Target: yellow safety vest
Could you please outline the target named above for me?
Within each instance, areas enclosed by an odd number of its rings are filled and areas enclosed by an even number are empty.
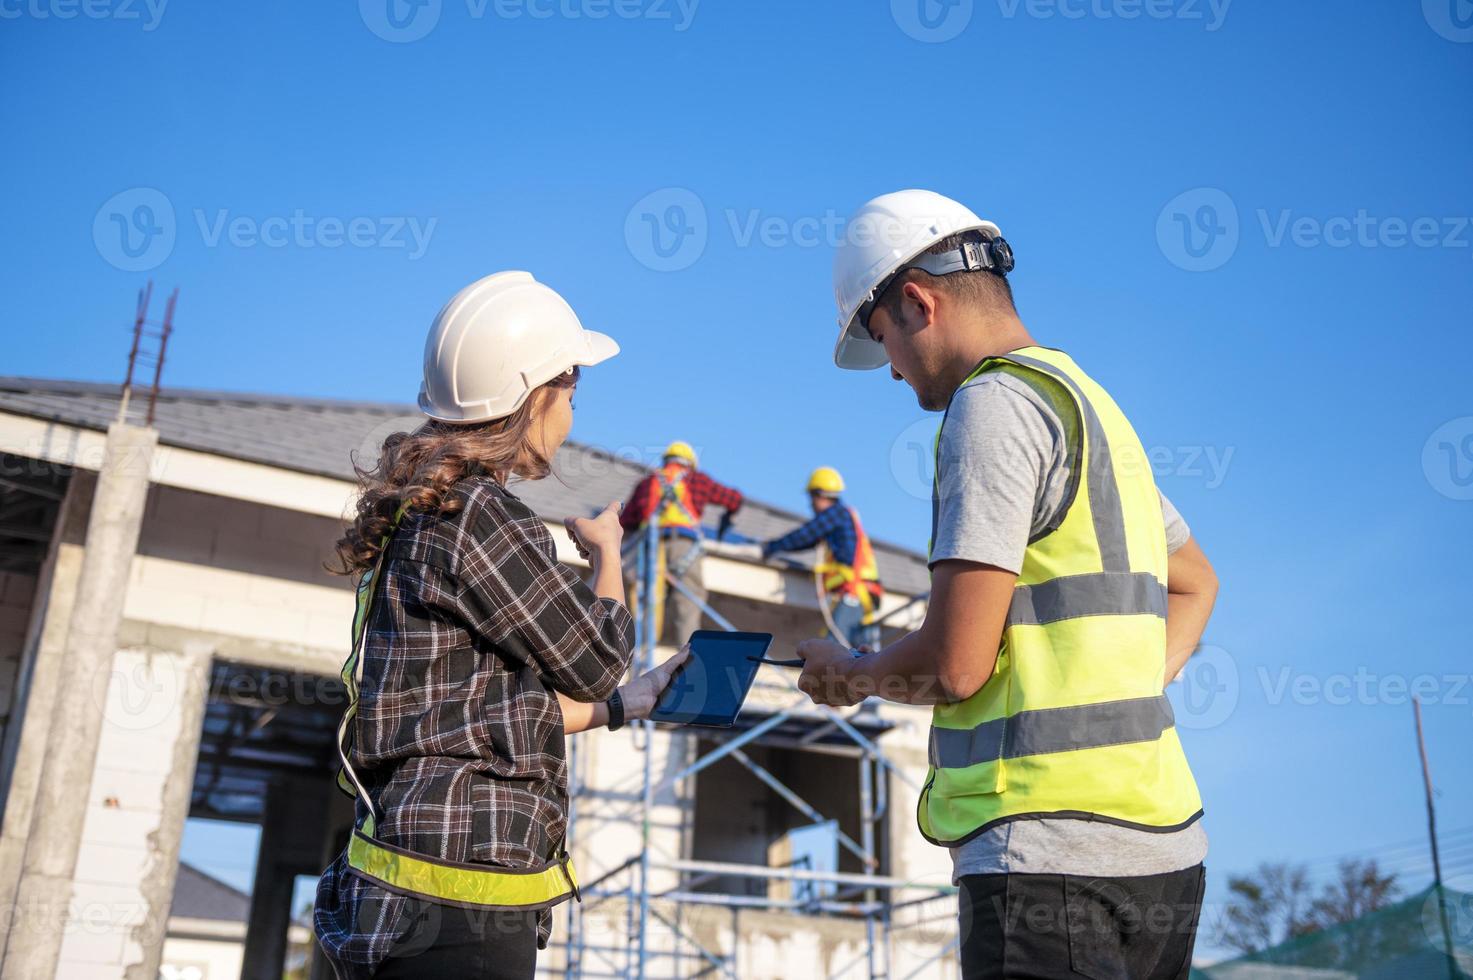
[[[369,615],[394,529],[381,541],[381,550],[374,567],[364,574],[358,585],[353,630],[353,646],[340,674],[350,699],[338,729],[339,788],[364,802],[369,812],[353,831],[347,850],[348,863],[353,872],[394,892],[456,905],[495,909],[548,907],[578,894],[577,878],[567,855],[534,869],[512,870],[432,858],[375,840],[376,812],[373,800],[356,775],[349,760],[363,672],[363,650]],[[393,520],[396,529],[406,510],[402,505]]]
[[[692,470],[680,464],[670,462],[657,471],[656,477],[660,493],[651,512],[652,516],[658,514],[658,524],[663,528],[674,528],[697,529],[700,525],[700,515],[696,515],[686,482]]]
[[[1183,828],[1202,816],[1201,801],[1176,731],[1171,707],[1164,693],[1167,554],[1161,506],[1144,450],[1130,424],[1110,396],[1061,351],[1032,347],[984,360],[966,381],[989,371],[1004,371],[1027,383],[1078,421],[1078,444],[1069,446],[1071,473],[1063,514],[1029,541],[1007,618],[994,674],[966,701],[934,707],[929,752],[931,767],[916,813],[922,834],[935,845],[954,846],[1008,820],[1043,817],[1088,819],[1159,831]],[[933,496],[933,544],[943,478],[938,469]]]

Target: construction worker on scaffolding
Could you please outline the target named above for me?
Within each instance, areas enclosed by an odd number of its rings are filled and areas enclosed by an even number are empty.
[[[916,810],[922,836],[950,850],[959,897],[960,961],[966,979],[1104,977],[1186,980],[1205,884],[1202,803],[1164,691],[1198,646],[1216,597],[1217,576],[1180,516],[1158,491],[1142,444],[1118,404],[1065,353],[1038,345],[1016,312],[1008,279],[1014,256],[996,225],[940,194],[908,189],[864,204],[841,237],[833,272],[841,328],[834,361],[845,369],[883,368],[913,389],[923,410],[945,412],[936,437],[929,564],[933,583],[923,625],[878,651],[860,656],[829,640],[807,640],[797,648],[805,663],[799,686],[821,705],[853,705],[870,696],[933,707],[928,776]]]
[[[654,521],[660,529],[661,549],[656,557],[657,568],[670,571],[703,604],[707,599],[702,570],[703,540],[702,523],[704,510],[709,504],[724,509],[717,531],[718,540],[725,536],[744,499],[740,491],[717,482],[698,468],[698,456],[688,442],[676,440],[664,450],[661,466],[638,483],[619,516],[625,531],[644,530]],[[703,610],[685,594],[677,594],[671,614],[676,640],[682,643],[701,626]],[[655,601],[656,638],[663,635],[662,605],[665,594],[663,578],[657,571]],[[630,535],[630,545],[636,547],[641,535]],[[637,594],[635,588],[629,587],[630,596]]]
[[[802,550],[818,545],[822,551],[814,572],[821,584],[821,600],[827,603],[826,617],[836,638],[854,648],[871,650],[879,647],[880,630],[876,621],[879,603],[883,593],[873,547],[856,511],[841,499],[846,487],[841,475],[835,468],[824,466],[812,471],[806,486],[813,518],[788,534],[761,544],[761,558],[766,559],[775,554]]]

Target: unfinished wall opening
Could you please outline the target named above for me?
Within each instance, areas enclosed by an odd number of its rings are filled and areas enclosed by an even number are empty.
[[[312,971],[311,908],[318,875],[344,841],[352,813],[351,802],[334,787],[336,727],[346,700],[339,679],[227,662],[214,663],[181,859],[181,881],[203,882],[200,890],[233,898],[216,904],[231,921],[213,923],[213,946],[202,946],[201,931],[175,903],[164,953],[164,963],[197,963],[203,954],[232,977],[308,978]]]
[[[52,571],[48,562],[72,472],[70,467],[8,453],[0,453],[0,801],[8,794],[37,643],[40,617],[44,615]]]
[[[860,855],[866,841],[862,765],[869,768],[872,844],[877,874],[888,874],[888,776],[882,765],[866,760],[860,748],[837,728],[821,719],[790,719],[768,735],[699,771],[695,776],[694,807],[687,847],[692,860],[827,872],[864,873],[865,867]],[[834,885],[770,880],[732,874],[706,873],[689,876],[685,886],[691,890],[730,895],[810,902],[837,896]],[[861,717],[856,725],[872,741],[889,727],[878,719]],[[698,751],[704,756],[738,733],[728,737],[700,740]],[[764,717],[744,718],[744,727],[764,721]]]

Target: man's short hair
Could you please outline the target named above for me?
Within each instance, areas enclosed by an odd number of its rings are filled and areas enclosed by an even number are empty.
[[[1005,276],[988,270],[960,271],[941,276],[934,276],[922,269],[910,268],[895,277],[877,300],[876,307],[885,309],[891,320],[898,322],[901,314],[902,286],[908,282],[923,282],[961,301],[984,309],[999,307],[1011,312],[1016,310],[1010,284]],[[972,230],[949,235],[925,250],[924,254],[942,254],[960,249],[966,242],[984,242],[988,238],[980,231]]]

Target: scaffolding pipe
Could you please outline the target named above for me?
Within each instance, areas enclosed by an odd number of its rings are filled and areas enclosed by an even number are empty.
[[[896,767],[885,758],[877,746],[844,718],[836,709],[826,705],[814,705],[862,748],[873,754],[886,768],[919,792],[923,788],[901,770]],[[727,631],[740,632],[737,628],[708,605],[697,597],[682,583],[670,577],[667,571],[667,580],[673,586],[714,619]],[[784,681],[789,688],[802,694],[792,677],[785,677]]]
[[[845,884],[887,889],[921,888],[930,890],[933,886],[917,886],[913,881],[890,876],[872,875],[850,872],[823,872],[732,863],[681,859],[653,865],[657,870],[664,870],[715,874],[723,876],[740,876],[769,879]]]
[[[696,774],[728,755],[739,750],[743,746],[755,740],[790,717],[796,704],[775,714],[741,735],[725,743],[698,759],[660,784],[663,791],[681,780]]]
[[[866,911],[866,906],[859,903],[847,903],[808,899],[775,899],[756,896],[725,895],[717,893],[674,891],[665,894],[671,900],[686,904],[707,905],[737,909],[750,908],[793,912],[812,909],[832,913],[852,916]],[[875,902],[876,908],[883,903]]]
[[[565,836],[568,841],[576,841],[577,801],[581,782],[578,770],[580,740],[575,737],[568,740],[568,806]],[[579,918],[579,899],[567,903],[567,926],[570,938],[566,955],[565,974],[570,977],[581,976],[582,935]]]
[[[652,911],[653,915],[667,926],[679,938],[683,939],[693,947],[709,963],[723,974],[735,980],[739,980],[734,972],[728,965],[725,958],[709,951],[698,941],[657,911]]]
[[[654,722],[646,717],[642,722],[644,738],[643,792],[641,830],[641,853],[639,883],[639,909],[636,980],[645,980],[647,963],[647,932],[650,909],[650,858],[651,812],[653,801],[653,782]],[[641,609],[645,622],[643,670],[648,671],[654,668],[655,649],[661,625],[655,618],[654,588],[657,553],[660,546],[658,520],[650,520],[645,531],[643,574],[644,585]]]
[[[646,980],[651,960],[674,957],[679,964],[683,942],[691,944],[712,969],[737,977],[737,947],[740,941],[739,911],[747,907],[803,912],[814,910],[848,916],[864,915],[866,926],[866,951],[855,963],[868,960],[871,980],[889,976],[892,909],[946,898],[956,890],[948,886],[928,886],[878,873],[877,826],[888,810],[887,781],[875,777],[882,772],[892,773],[919,791],[919,784],[887,759],[878,746],[831,706],[816,705],[825,720],[814,740],[837,728],[858,747],[861,785],[861,843],[839,832],[840,843],[861,858],[864,873],[822,872],[698,860],[655,861],[651,852],[652,812],[656,795],[731,755],[776,793],[815,821],[823,819],[814,808],[741,750],[778,727],[808,702],[805,695],[740,735],[725,742],[655,785],[653,763],[655,723],[645,718],[634,731],[643,737],[644,764],[641,796],[641,852],[587,886],[583,892],[595,900],[576,914],[580,925],[591,910],[611,898],[624,897],[630,934],[623,977]],[[641,671],[653,669],[660,625],[654,600],[657,586],[668,584],[726,631],[739,631],[733,623],[692,592],[679,576],[683,570],[659,567],[660,524],[655,516],[628,550],[639,552],[641,563],[635,591],[640,606],[636,624]],[[659,896],[677,903],[729,907],[732,913],[733,951],[729,958],[709,952],[679,924],[652,907],[651,879],[656,872],[673,872],[681,883]],[[840,894],[864,894],[865,902],[739,896],[690,891],[689,877],[707,880],[719,876],[835,884]],[[677,940],[674,953],[657,952],[649,947],[648,931],[652,918],[670,929]],[[599,884],[637,866],[639,875],[625,889],[602,891]],[[606,960],[601,947],[589,947],[579,935],[570,975],[582,976],[584,951],[593,950]],[[891,895],[906,890],[936,893],[895,906]],[[883,931],[884,950],[876,963],[876,918]],[[955,941],[927,960],[922,969],[956,947]],[[792,677],[783,676],[786,687],[802,695]]]
[[[877,864],[874,854],[873,796],[871,760],[867,754],[859,763],[860,784],[861,835],[862,835],[866,876],[873,877]],[[876,970],[875,955],[875,924],[873,915],[868,913],[865,917],[868,974],[871,980],[875,980],[881,974]],[[866,903],[875,901],[876,894],[872,889],[865,892]]]
[[[827,819],[797,794],[782,783],[767,770],[748,756],[738,748],[732,751],[731,756],[742,764],[766,785],[815,823],[822,823]],[[836,835],[839,842],[869,867],[874,867],[874,860],[870,850],[853,841],[849,836],[840,830],[836,830]]]

